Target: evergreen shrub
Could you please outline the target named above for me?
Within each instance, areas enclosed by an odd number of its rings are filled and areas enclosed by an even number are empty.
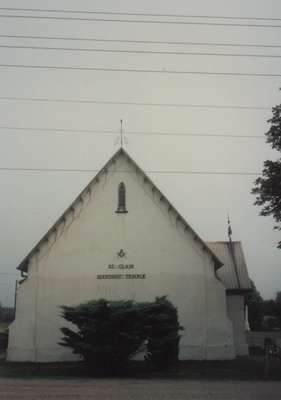
[[[169,300],[165,297],[156,298],[154,302],[137,302],[128,300],[116,301],[111,301],[103,299],[92,300],[74,307],[62,306],[62,315],[65,320],[76,326],[74,330],[64,326],[61,330],[64,336],[59,344],[71,348],[74,354],[78,354],[94,369],[106,372],[117,371],[126,365],[128,361],[141,352],[145,352],[145,360],[149,363],[156,366],[169,366],[178,359],[179,343],[180,338],[179,331],[183,328],[178,324],[177,310]]]

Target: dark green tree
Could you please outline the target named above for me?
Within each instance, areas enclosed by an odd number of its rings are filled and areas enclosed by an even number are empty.
[[[102,299],[90,301],[74,307],[62,306],[62,316],[69,322],[76,326],[74,330],[64,326],[61,330],[64,335],[60,344],[63,346],[70,347],[75,354],[79,354],[92,368],[106,373],[120,371],[120,368],[124,367],[131,358],[139,352],[144,351],[146,355],[145,359],[154,365],[168,366],[178,359],[179,331],[181,327],[178,323],[177,310],[165,297],[160,297],[153,302],[139,303],[132,301],[110,301]]]
[[[68,321],[76,325],[77,331],[64,327],[61,329],[64,335],[60,345],[72,348],[74,354],[80,354],[86,362],[103,371],[111,371],[123,365],[140,350],[145,338],[140,313],[140,308],[133,301],[115,301],[111,302],[101,299],[96,301],[92,301],[73,307],[62,306],[62,316]]]
[[[264,316],[271,317],[272,317],[272,327],[275,329],[281,329],[281,290],[276,293],[275,299],[265,300],[263,306],[264,312]]]
[[[144,308],[144,328],[147,339],[146,356],[146,360],[152,364],[158,366],[168,366],[174,363],[178,360],[179,344],[180,336],[179,331],[183,329],[178,322],[177,310],[169,300],[165,297],[156,298],[155,302],[150,304]]]
[[[265,317],[266,316],[276,316],[276,305],[275,300],[271,299],[267,300],[264,300],[263,305],[263,309]]]
[[[268,160],[264,161],[264,167],[262,172],[262,176],[256,179],[254,188],[252,189],[252,193],[256,195],[256,200],[254,204],[262,207],[260,215],[265,216],[272,216],[277,223],[274,229],[281,230],[280,222],[281,224],[281,156],[276,161]],[[271,125],[269,131],[266,133],[267,141],[271,146],[274,149],[281,152],[281,104],[272,109],[273,117],[268,121]],[[281,249],[281,240],[277,247]]]
[[[255,285],[253,281],[251,279],[251,286],[252,290],[251,292],[247,294],[245,300],[248,307],[248,317],[249,323],[251,330],[257,331],[263,329],[262,320],[263,322],[263,300]]]
[[[278,291],[276,294],[275,300],[276,308],[276,316],[278,319],[279,323],[279,327],[281,330],[281,291]]]

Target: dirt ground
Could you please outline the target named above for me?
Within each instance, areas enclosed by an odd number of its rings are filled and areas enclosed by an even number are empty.
[[[243,381],[193,381],[159,380],[155,379],[151,380],[115,379],[75,379],[71,380],[31,379],[0,379],[0,399],[3,400],[46,400],[60,399],[69,400],[86,400],[88,399],[105,400],[200,400],[211,399],[218,400],[258,400],[262,399],[269,400],[281,400],[281,382]]]

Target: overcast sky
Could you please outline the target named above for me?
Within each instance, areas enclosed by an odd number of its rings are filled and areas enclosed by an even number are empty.
[[[254,197],[250,194],[255,176],[249,175],[172,173],[172,171],[231,172],[260,173],[264,159],[277,157],[263,138],[211,137],[199,136],[203,134],[262,136],[268,129],[267,121],[271,115],[271,107],[280,103],[280,77],[264,76],[173,74],[166,71],[224,72],[280,74],[281,58],[266,58],[231,56],[94,52],[0,48],[1,64],[157,70],[162,73],[39,69],[7,67],[0,66],[1,97],[14,97],[85,100],[112,102],[200,105],[255,106],[265,109],[233,109],[114,104],[78,103],[0,100],[0,167],[22,168],[99,169],[118,148],[117,140],[122,117],[128,141],[126,149],[144,171],[167,171],[163,174],[147,173],[204,241],[227,240],[227,214],[230,214],[234,240],[242,240],[250,275],[265,298],[274,297],[277,290],[281,290],[281,251],[275,248],[281,234],[273,230],[273,219],[259,216],[259,209],[253,205]],[[1,195],[0,219],[1,223],[0,240],[0,301],[5,305],[13,305],[16,267],[92,177],[94,172],[9,171],[0,169]],[[47,19],[8,18],[0,18],[0,35],[15,35],[173,42],[194,42],[280,45],[281,27],[272,28],[190,24],[144,23]],[[258,17],[281,18],[281,2],[274,0],[226,0],[123,1],[71,0],[49,1],[33,0],[0,1],[0,7],[14,7],[135,13]],[[110,42],[16,38],[1,37],[0,45],[11,45],[130,50],[281,55],[281,48],[267,48]],[[209,19],[87,14],[62,14],[0,10],[0,14],[65,16],[70,18],[131,19],[198,22],[281,25],[281,21]],[[72,129],[78,132],[44,131],[28,128],[53,129]],[[26,130],[2,129],[4,127],[27,128]],[[164,136],[150,134],[153,132],[172,134]],[[150,133],[146,135],[131,135],[135,132]],[[196,136],[178,136],[179,132]],[[80,130],[98,131],[89,133]]]

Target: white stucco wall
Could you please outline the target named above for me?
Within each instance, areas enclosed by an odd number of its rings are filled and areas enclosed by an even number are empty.
[[[234,341],[235,349],[237,356],[243,356],[249,354],[248,349],[248,345],[246,335],[246,329],[244,307],[244,297],[241,293],[241,295],[236,294],[234,295],[227,294],[227,308],[229,317],[232,322],[233,326],[234,334]]]
[[[168,295],[170,300],[177,306],[181,325],[185,328],[180,343],[180,359],[226,359],[235,357],[233,342],[233,328],[227,314],[225,289],[221,282],[215,278],[213,260],[190,230],[186,230],[184,225],[167,203],[136,168],[121,153],[113,165],[100,177],[99,182],[94,182],[91,189],[73,211],[69,211],[65,220],[32,258],[28,270],[28,279],[20,285],[17,298],[16,318],[10,329],[8,359],[15,361],[60,361],[76,359],[70,350],[58,345],[61,336],[60,327],[67,324],[61,319],[59,305],[74,305],[92,299],[105,298],[114,300],[119,299],[152,300],[157,296]],[[116,214],[118,184],[124,181],[127,193],[127,214]],[[97,279],[97,275],[126,273],[145,274],[146,279]],[[134,269],[129,271],[109,270],[108,265],[121,263],[134,264]],[[126,257],[120,259],[117,254],[120,249],[125,249]]]

